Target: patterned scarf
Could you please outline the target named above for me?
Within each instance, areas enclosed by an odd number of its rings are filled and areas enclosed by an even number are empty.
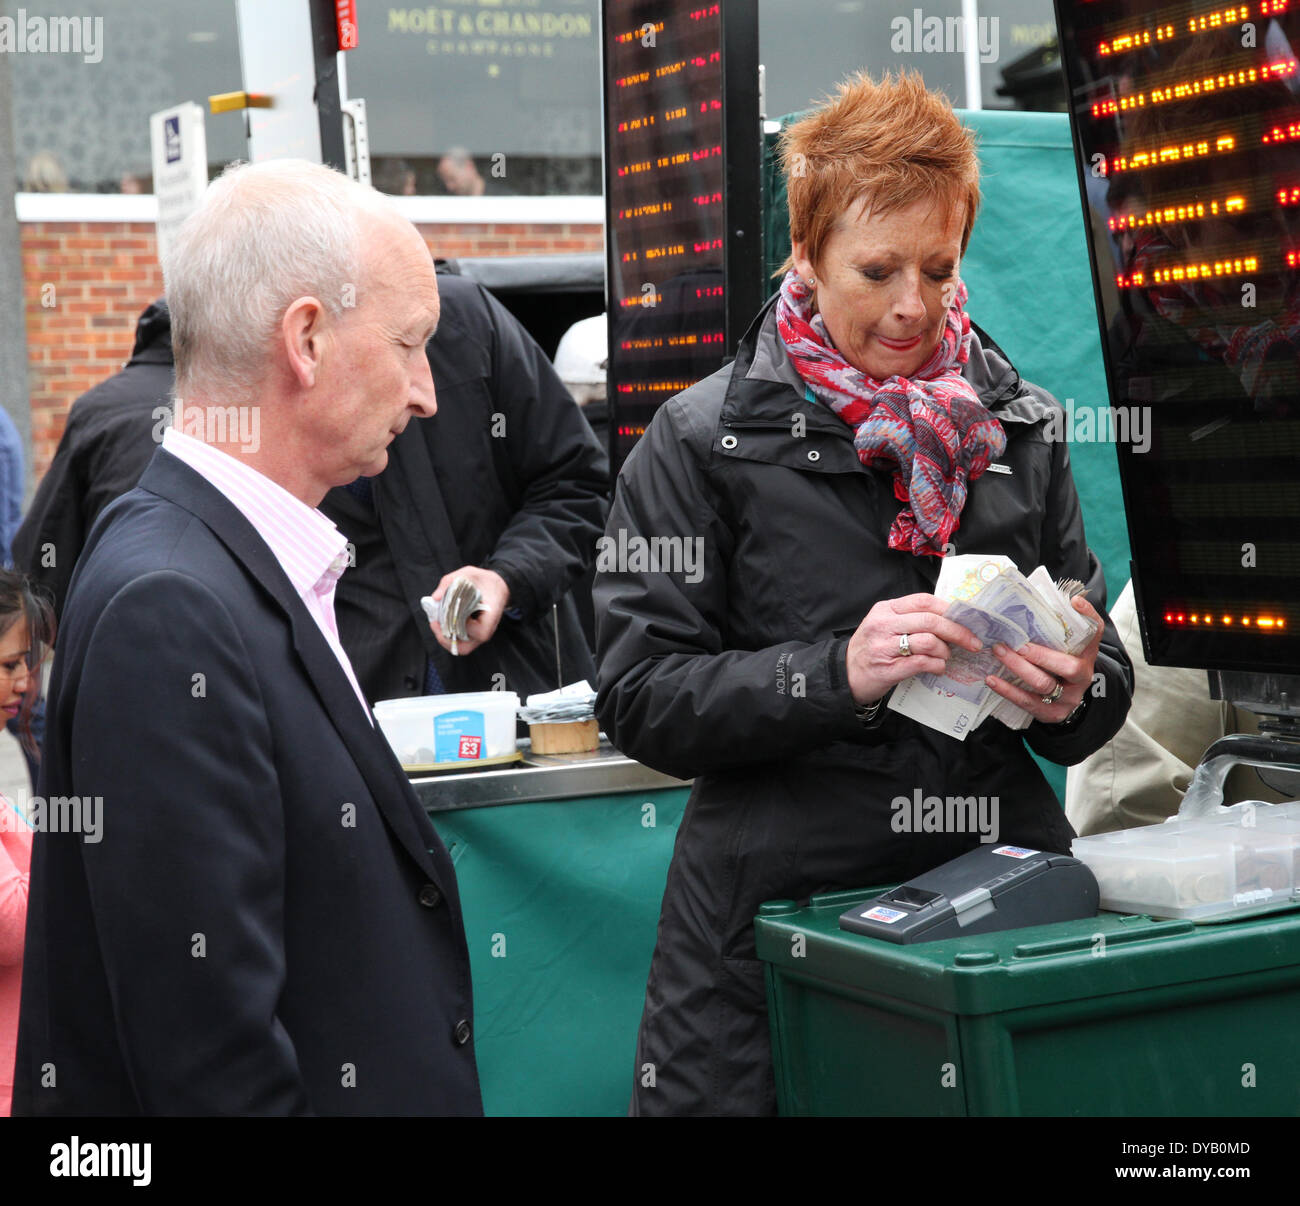
[[[912,378],[893,376],[881,382],[849,364],[833,345],[820,314],[812,314],[811,289],[793,269],[783,281],[777,306],[777,324],[791,361],[816,398],[855,430],[854,445],[864,466],[891,469],[896,498],[905,504],[890,528],[888,547],[918,555],[943,556],[943,549],[958,526],[969,487],[1005,449],[1005,431],[959,371],[970,355],[970,321],[963,308],[968,292],[960,282],[946,318],[943,336],[933,353]]]

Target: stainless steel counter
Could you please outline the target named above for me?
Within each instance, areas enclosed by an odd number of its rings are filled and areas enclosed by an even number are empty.
[[[577,754],[549,755],[533,754],[526,738],[518,743],[523,753],[522,761],[501,767],[479,770],[470,769],[412,776],[412,786],[427,811],[436,812],[578,797],[640,792],[688,786],[691,780],[680,780],[655,771],[621,754],[603,736],[598,751]]]

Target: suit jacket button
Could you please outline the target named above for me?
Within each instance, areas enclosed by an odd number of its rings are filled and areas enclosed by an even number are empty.
[[[436,885],[429,883],[421,888],[418,897],[419,903],[423,906],[430,908],[436,908],[443,900],[442,894]]]
[[[457,1045],[462,1046],[468,1042],[471,1036],[471,1027],[467,1020],[462,1019],[455,1025],[454,1036]]]

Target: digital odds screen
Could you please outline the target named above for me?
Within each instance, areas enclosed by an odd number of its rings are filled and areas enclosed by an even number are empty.
[[[604,37],[606,190],[610,360],[608,373],[614,471],[621,465],[661,403],[721,367],[725,356],[723,94],[721,4],[656,0],[608,0],[603,7]]]
[[[1300,674],[1300,252],[1300,0],[1256,0],[1228,5],[1147,0],[1057,0],[1057,13],[1103,338],[1138,596],[1148,657],[1155,664]]]

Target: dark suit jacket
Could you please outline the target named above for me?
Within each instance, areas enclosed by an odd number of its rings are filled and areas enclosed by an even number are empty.
[[[224,496],[189,467],[160,449],[135,489],[105,510],[73,577],[55,661],[40,795],[103,797],[101,842],[70,833],[38,833],[34,848],[14,1101],[15,1114],[469,1114],[482,1112],[472,1044],[470,970],[454,873],[449,858],[380,733],[369,724],[340,666],[266,544]]]

